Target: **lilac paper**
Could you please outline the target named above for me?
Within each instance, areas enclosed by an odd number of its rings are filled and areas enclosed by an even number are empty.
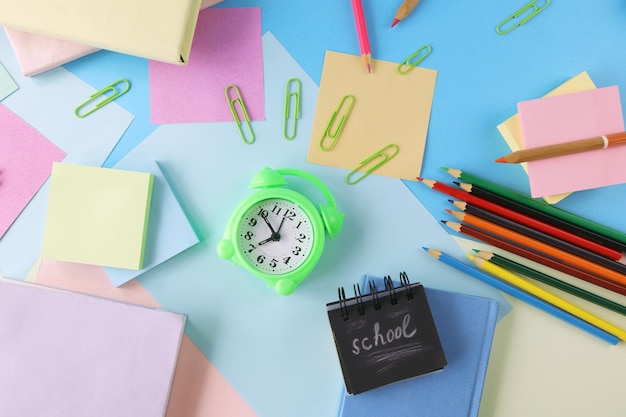
[[[182,314],[95,297],[9,281],[0,281],[0,388],[0,416],[27,416],[50,417],[72,416],[89,417],[164,417],[166,410],[186,317]]]
[[[201,11],[199,15],[188,65],[180,66],[154,61],[149,62],[150,107],[152,124],[161,124],[233,121],[233,117],[225,97],[225,88],[231,84],[237,84],[251,120],[265,120],[264,103],[261,13],[260,8],[215,8]]]

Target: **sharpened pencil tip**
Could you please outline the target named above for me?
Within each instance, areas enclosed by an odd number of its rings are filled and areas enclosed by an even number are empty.
[[[447,167],[442,166],[441,169],[447,172],[449,171],[449,168]]]
[[[421,182],[422,181],[425,179],[422,177],[416,177],[417,180]]]
[[[500,163],[505,163],[506,161],[507,160],[503,157],[501,157],[497,159],[494,161]]]
[[[426,251],[428,251],[429,248],[425,246],[422,246],[422,249]]]
[[[392,29],[398,22],[399,24],[400,20],[395,18],[394,19],[391,25]]]

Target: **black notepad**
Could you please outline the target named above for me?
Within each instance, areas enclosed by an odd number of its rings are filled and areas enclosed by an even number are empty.
[[[354,287],[355,297],[346,298],[344,288],[339,288],[339,301],[327,304],[328,315],[342,370],[347,392],[351,394],[357,394],[374,388],[439,370],[447,364],[445,356],[433,319],[423,286],[419,283],[410,284],[406,274],[402,273],[400,286],[394,287],[393,281],[389,277],[385,278],[385,291],[377,291],[373,286],[367,289],[370,294],[363,295],[357,283]]]

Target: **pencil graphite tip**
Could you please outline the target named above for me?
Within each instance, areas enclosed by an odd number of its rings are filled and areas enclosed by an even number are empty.
[[[421,182],[425,179],[422,177],[416,177],[417,180]]]
[[[396,24],[400,22],[400,20],[396,18],[394,18],[394,20],[392,22],[391,27],[393,28]]]
[[[505,157],[499,157],[501,158],[497,158],[495,161],[495,162],[500,163],[506,163],[506,161]]]

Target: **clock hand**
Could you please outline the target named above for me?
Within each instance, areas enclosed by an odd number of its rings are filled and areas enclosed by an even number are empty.
[[[274,235],[273,235],[268,238],[262,241],[258,242],[258,244],[256,245],[260,246],[265,244],[271,241],[275,240],[274,237]]]
[[[284,215],[283,217],[277,231],[276,232],[273,236],[275,236],[275,240],[277,241],[280,240],[280,231],[282,227],[286,217]]]
[[[273,228],[267,217],[268,214],[265,212],[264,211],[261,215],[261,216],[270,229],[272,233],[272,236],[276,234],[276,232]]]

